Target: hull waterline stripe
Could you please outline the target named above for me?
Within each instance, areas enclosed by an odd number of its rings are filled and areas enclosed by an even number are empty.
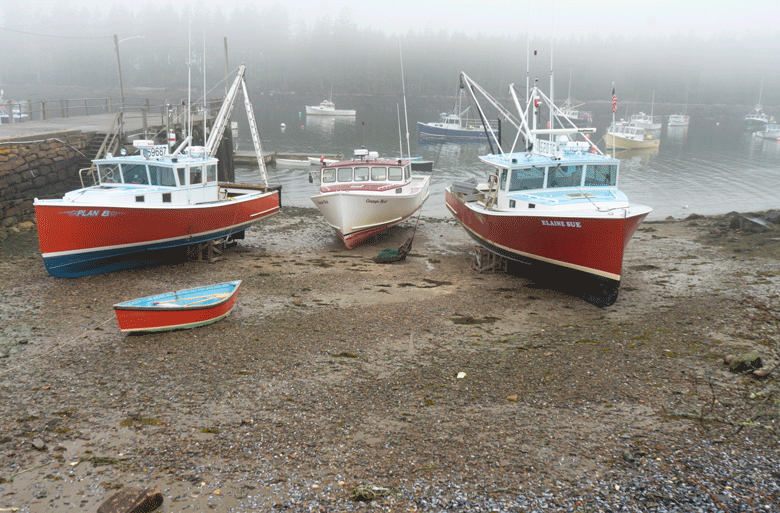
[[[270,212],[275,210],[279,210],[279,207],[274,207],[261,212],[260,212],[253,214],[250,215],[250,217],[254,217]]]

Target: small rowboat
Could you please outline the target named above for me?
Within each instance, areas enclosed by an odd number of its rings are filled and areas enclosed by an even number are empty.
[[[241,280],[161,294],[128,301],[113,305],[121,331],[133,333],[165,331],[194,328],[215,322],[227,316],[235,305]]]

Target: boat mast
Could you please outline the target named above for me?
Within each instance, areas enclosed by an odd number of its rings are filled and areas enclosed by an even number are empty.
[[[408,119],[407,106],[405,92],[405,84],[403,68],[403,62],[400,41],[399,39],[399,51],[401,67],[402,83],[402,88],[404,104],[405,116],[406,131],[407,147],[407,157],[411,160],[410,147],[409,136]],[[403,158],[403,150],[401,147],[401,155]]]
[[[403,148],[402,135],[401,128],[400,111],[400,107],[398,103],[397,104],[397,117],[398,121],[399,141],[399,150],[401,158],[403,158]]]

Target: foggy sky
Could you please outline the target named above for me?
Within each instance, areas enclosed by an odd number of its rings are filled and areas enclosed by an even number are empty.
[[[239,0],[222,0],[215,2],[173,0],[167,2],[99,0],[0,0],[0,16],[10,6],[30,12],[69,8],[79,11],[85,9],[109,12],[117,3],[130,10],[138,10],[150,5],[168,4],[180,11],[189,7],[197,11],[213,12],[220,9],[227,13],[253,5],[259,9],[264,9],[275,3],[286,9],[293,23],[302,22],[310,26],[325,17],[333,20],[347,14],[357,25],[390,34],[402,34],[410,31],[460,33],[474,36],[479,35],[514,36],[521,33],[543,36],[553,33],[563,38],[594,35],[603,37],[618,35],[630,40],[680,35],[706,38],[724,36],[742,37],[778,33],[777,23],[780,18],[780,4],[775,0],[752,0],[748,2],[717,0],[419,0],[413,2],[388,2],[384,0],[289,0],[282,2]]]

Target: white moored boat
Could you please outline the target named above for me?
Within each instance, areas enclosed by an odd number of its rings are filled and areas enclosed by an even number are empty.
[[[353,110],[336,109],[334,103],[329,99],[323,101],[317,106],[306,106],[306,111],[307,115],[343,116],[355,116],[357,111]]]
[[[762,138],[772,140],[780,140],[780,124],[772,123],[768,123],[763,130],[757,131],[755,135]]]
[[[412,176],[410,160],[379,158],[376,152],[361,149],[355,150],[354,159],[340,161],[324,167],[318,171],[320,178],[320,192],[311,198],[328,223],[339,235],[348,249],[352,249],[374,235],[383,232],[409,218],[421,207],[429,195],[430,176]]]
[[[608,150],[613,148],[622,150],[629,149],[654,148],[660,146],[660,139],[646,132],[645,129],[635,125],[634,122],[626,122],[622,120],[610,125],[604,138],[605,145]]]

